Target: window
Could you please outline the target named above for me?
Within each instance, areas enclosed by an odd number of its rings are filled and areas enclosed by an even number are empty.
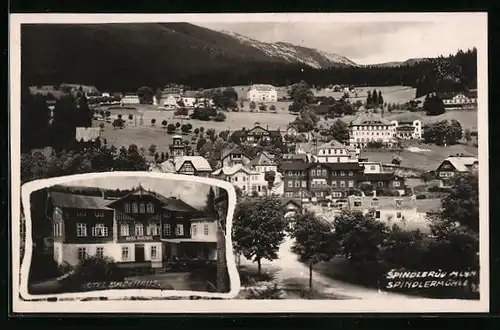
[[[354,206],[356,207],[360,207],[361,205],[361,201],[354,201]]]
[[[204,234],[206,237],[209,233],[209,228],[208,224],[204,224]]]
[[[334,192],[333,191],[332,196],[337,198],[342,197],[342,193],[340,192]]]
[[[135,226],[135,236],[142,236],[144,235],[143,224],[139,223],[136,223]]]
[[[133,204],[132,202],[132,213],[138,213],[138,204],[134,202]]]
[[[165,212],[164,214],[163,212],[163,218],[169,218],[170,217],[170,213],[169,212]]]
[[[400,219],[402,218],[402,216],[401,212],[397,212],[396,215],[397,218]]]
[[[327,171],[328,170],[324,169],[322,171],[322,176],[327,176]]]
[[[87,249],[85,247],[81,247],[79,248],[78,249],[78,260],[80,260],[81,261],[86,259],[87,255]]]
[[[340,157],[337,157],[337,162],[341,162],[341,161]],[[341,171],[341,173],[342,173],[342,172]]]
[[[381,181],[380,181],[377,183],[379,187],[383,187],[384,183]]]
[[[177,224],[176,227],[176,235],[179,236],[183,236],[184,234],[184,226],[181,224]]]
[[[352,180],[348,181],[348,186],[349,188],[353,188],[354,186],[354,182],[355,181]]]
[[[170,224],[164,224],[163,229],[163,234],[166,236],[170,236],[171,234],[171,228]]]
[[[332,188],[337,188],[337,181],[335,180],[334,179],[331,183]]]
[[[345,181],[340,181],[340,188],[345,188]]]
[[[375,213],[375,217],[376,219],[380,219],[381,213],[380,215],[380,211],[376,211]]]
[[[131,207],[129,203],[125,203],[124,206],[124,212],[127,213],[131,213]]]
[[[147,230],[147,235],[149,235],[156,236],[160,234],[160,230],[159,225],[155,223],[152,223],[148,225]]]
[[[154,213],[154,204],[150,202],[147,205],[147,213]]]
[[[379,202],[377,198],[373,198],[371,202],[371,206],[373,207],[374,206],[378,206],[379,204]]]
[[[157,247],[158,246],[153,246],[155,245],[151,246],[151,259],[156,259],[158,258]]]
[[[311,175],[314,176],[316,176],[316,170],[314,169],[311,170]]]
[[[77,212],[77,216],[80,217],[85,217],[86,216],[86,212]]]
[[[129,260],[130,255],[129,252],[129,247],[127,246],[123,246],[122,249],[121,257],[123,261]]]
[[[344,171],[340,171],[340,176],[345,176],[345,172]]]
[[[398,181],[394,181],[393,184],[394,187],[400,187],[400,182]]]
[[[196,236],[197,234],[197,228],[196,224],[193,224],[191,227],[191,236]]]
[[[96,250],[96,257],[99,258],[103,258],[104,256],[104,248],[102,247],[97,247]]]
[[[397,207],[401,207],[401,200],[396,200],[396,205]]]
[[[96,218],[103,218],[104,216],[104,212],[95,212],[94,214]]]
[[[332,171],[332,176],[337,176],[337,172],[336,171]]]
[[[139,213],[145,213],[145,205],[144,203],[140,203],[139,206]]]
[[[295,187],[298,188],[299,188],[301,184],[300,181],[295,181]]]
[[[349,171],[348,174],[349,176],[353,176],[353,171]]]
[[[301,182],[302,188],[306,188],[307,186],[307,181],[304,180]]]
[[[103,237],[109,236],[108,235],[108,228],[103,224],[96,224],[95,227],[92,228],[92,236]]]
[[[121,224],[120,228],[120,232],[121,236],[129,236],[130,234],[130,229],[129,224]]]
[[[54,258],[56,261],[59,260],[60,250],[58,246],[55,246],[54,249]]]
[[[77,223],[77,236],[79,237],[83,237],[87,236],[87,225],[84,223]]]

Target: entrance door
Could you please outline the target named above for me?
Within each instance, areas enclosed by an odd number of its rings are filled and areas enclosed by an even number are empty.
[[[145,260],[145,251],[144,244],[136,244],[135,247],[135,261],[138,262],[144,262]]]

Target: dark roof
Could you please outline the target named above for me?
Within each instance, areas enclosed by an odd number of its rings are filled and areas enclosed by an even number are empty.
[[[232,148],[224,150],[221,157],[221,160],[225,159],[227,157],[232,154],[241,154],[245,156],[250,159],[250,157],[238,146]]]
[[[301,202],[299,198],[282,198],[280,199],[281,205],[283,207],[290,203],[292,203],[300,207],[301,207]]]
[[[292,163],[284,163],[281,165],[281,169],[284,170],[304,170],[308,169],[311,165],[313,165],[312,163],[294,162],[290,162]]]
[[[393,178],[398,177],[393,173],[366,173],[359,177],[360,182],[361,181],[385,181],[395,179]]]
[[[158,198],[164,205],[162,208],[169,211],[178,212],[187,212],[191,213],[194,212],[196,213],[200,211],[180,199],[172,197],[165,197],[161,195],[157,194],[153,195]]]
[[[307,156],[308,155],[300,153],[302,154],[283,154],[282,158],[286,160],[302,160],[307,161]]]
[[[71,193],[57,192],[53,192],[49,192],[49,195],[53,202],[55,206],[66,208],[88,209],[101,210],[112,210],[105,205],[110,202],[101,196],[94,196],[80,195]]]
[[[360,170],[360,171],[364,169],[364,167],[360,165],[356,162],[351,162],[353,163],[318,163],[333,170]]]

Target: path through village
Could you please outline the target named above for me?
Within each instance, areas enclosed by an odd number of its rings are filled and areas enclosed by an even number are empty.
[[[320,285],[323,292],[348,299],[380,299],[382,296],[384,300],[389,299],[412,299],[413,297],[400,294],[385,292],[374,289],[339,281],[323,275],[313,270],[313,287]],[[262,260],[262,271],[275,271],[275,278],[278,283],[282,284],[290,279],[300,279],[307,284],[309,279],[309,268],[297,260],[297,255],[290,251],[294,240],[287,237],[284,243],[280,246],[279,255],[279,259],[275,260],[271,262],[266,260]],[[242,256],[241,259],[241,265],[253,268],[256,268],[256,264]]]

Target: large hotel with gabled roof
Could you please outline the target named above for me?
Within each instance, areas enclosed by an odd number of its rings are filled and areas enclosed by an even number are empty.
[[[177,197],[166,197],[140,186],[125,194],[114,198],[103,189],[100,196],[49,190],[46,205],[46,216],[52,222],[53,232],[53,252],[55,261],[59,264],[75,265],[89,256],[110,257],[121,265],[163,267],[165,262],[173,260],[197,260],[214,261],[218,258],[216,246],[218,226],[215,218],[207,217],[202,211],[190,205]]]

